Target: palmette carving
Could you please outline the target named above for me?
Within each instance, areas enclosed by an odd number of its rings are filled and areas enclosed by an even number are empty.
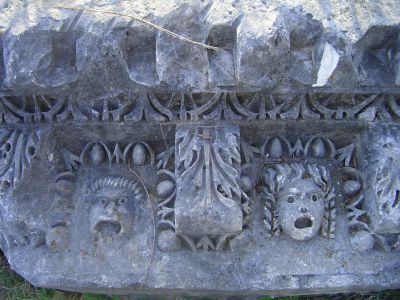
[[[331,192],[327,192],[325,197],[323,218],[309,218],[312,222],[306,220],[299,217],[298,226],[311,229],[317,219],[317,224],[321,224],[320,235],[329,239],[334,238],[335,234],[337,201],[342,201],[345,208],[351,246],[358,251],[363,252],[374,248],[388,250],[398,248],[398,236],[379,233],[371,227],[371,215],[366,209],[370,203],[366,203],[363,176],[357,168],[354,143],[336,149],[335,142],[329,138],[323,137],[313,137],[304,142],[297,140],[293,143],[281,136],[277,137],[267,138],[260,151],[264,165],[264,187],[261,195],[265,202],[265,218],[264,222],[269,236],[278,236],[286,225],[287,220],[298,214],[291,210],[289,204],[295,203],[297,198],[302,204],[297,207],[299,212],[312,210],[304,202],[313,198],[313,194],[307,197],[308,190],[318,190],[313,185],[304,181],[308,178],[318,178],[317,183],[325,182],[325,186],[331,186]],[[307,239],[313,237],[311,230],[309,235],[295,234],[296,229],[291,228],[286,228],[285,233],[296,239]],[[310,175],[312,169],[319,169],[321,177]],[[338,185],[334,194],[333,180],[338,180]],[[285,196],[285,190],[289,194],[288,190],[297,195]],[[315,207],[314,211],[316,216],[322,216]],[[387,178],[392,178],[392,174],[386,173]],[[343,195],[339,199],[334,196],[339,194]],[[396,196],[392,196],[393,204],[396,200]],[[382,186],[378,184],[376,187],[378,191]],[[284,222],[280,220],[285,213]],[[388,182],[395,182],[395,178]],[[331,175],[335,173],[335,179]],[[307,219],[307,213],[303,214]],[[257,151],[252,152],[257,155]],[[385,167],[384,163],[381,167]]]
[[[156,156],[159,160],[157,166],[164,169],[159,171],[159,182],[157,188],[159,199],[158,211],[159,221],[159,248],[164,251],[175,251],[184,245],[193,251],[200,250],[206,251],[223,250],[228,247],[227,241],[249,225],[251,213],[251,202],[249,194],[252,188],[252,183],[247,175],[240,177],[239,165],[240,161],[238,130],[234,127],[195,126],[179,128],[176,135],[176,150],[174,154],[170,148]],[[174,166],[168,163],[173,161],[173,156],[177,157]],[[175,173],[167,169],[168,165],[172,170],[175,166]]]
[[[115,257],[120,257],[122,265],[131,266],[131,272],[141,280],[146,277],[146,270],[150,265],[156,239],[155,233],[156,223],[149,191],[154,185],[146,174],[156,173],[154,166],[155,158],[153,150],[149,143],[142,141],[127,143],[120,141],[96,141],[87,143],[82,147],[74,147],[72,152],[63,147],[59,148],[60,153],[54,154],[51,162],[64,162],[64,166],[56,165],[59,172],[55,177],[49,188],[49,197],[52,201],[41,224],[42,233],[41,240],[35,243],[29,239],[30,247],[37,247],[44,255],[64,257],[81,257],[81,263],[90,268],[109,269],[113,264]]]
[[[220,127],[199,126],[195,127],[179,127],[176,133],[175,174],[177,181],[177,196],[175,202],[175,231],[190,244],[192,248],[207,250],[217,250],[222,248],[227,237],[234,235],[242,230],[243,222],[243,215],[241,205],[241,190],[239,184],[240,174],[239,132],[237,127]]]
[[[251,224],[252,208],[254,188],[261,182],[264,186],[261,198],[264,202],[264,222],[269,236],[278,236],[282,231],[287,235],[295,239],[312,239],[317,233],[328,239],[333,239],[335,235],[338,202],[345,207],[351,241],[354,248],[359,251],[367,251],[376,245],[386,249],[385,237],[375,233],[369,226],[368,215],[363,208],[364,199],[363,182],[355,163],[355,144],[351,143],[337,148],[334,140],[324,136],[317,136],[302,140],[298,139],[293,142],[282,136],[268,138],[260,148],[241,140],[241,154],[243,161],[241,168],[243,174],[238,182],[241,190],[241,205],[243,216],[242,228],[248,228]],[[160,175],[169,173],[169,179],[160,180],[160,192],[164,190],[168,191],[160,203],[159,215],[160,219],[159,224],[163,224],[169,233],[162,233],[162,238],[169,241],[169,247],[163,247],[164,251],[178,251],[184,244],[193,250],[202,249],[207,251],[224,249],[227,245],[225,241],[232,238],[235,234],[219,235],[197,235],[177,231],[175,222],[176,208],[176,178],[171,171],[161,170]],[[159,161],[156,165],[165,167],[173,160],[171,148],[158,155]],[[193,150],[191,163],[201,156],[194,153],[199,149],[187,142],[187,149]],[[194,136],[186,133],[181,135],[188,140]],[[207,187],[201,180],[196,189]],[[202,199],[200,195],[197,199],[200,204]],[[258,173],[264,175],[260,177],[254,176]],[[293,201],[288,202],[286,198],[290,197]],[[203,172],[208,168],[198,168]],[[199,177],[202,181],[206,176]],[[182,159],[181,166],[185,166]],[[211,201],[203,205],[214,203]],[[339,185],[333,184],[335,180]],[[206,138],[211,138],[207,133]],[[218,181],[214,182],[218,187]]]
[[[240,121],[257,120],[296,120],[300,119],[311,120],[319,119],[371,121],[380,120],[398,122],[400,115],[400,99],[398,95],[392,94],[311,93],[293,93],[289,94],[269,93],[237,93],[233,92],[196,94],[188,93],[167,93],[163,94],[147,93],[126,93],[122,92],[88,100],[85,104],[72,97],[36,95],[28,96],[0,97],[0,122],[8,124],[23,123],[63,122],[71,120],[82,122],[139,122],[143,121],[154,122],[174,122],[181,121],[218,120]]]
[[[14,186],[20,182],[25,173],[27,168],[31,166],[32,160],[36,157],[39,146],[40,138],[40,130],[22,130],[16,129],[14,130],[5,130],[0,133],[0,164],[1,192],[5,192],[9,187]]]
[[[0,6],[5,31],[0,29],[0,249],[13,269],[35,286],[74,291],[117,294],[210,295],[254,297],[260,293],[290,295],[319,291],[336,292],[399,287],[400,245],[400,80],[400,17],[392,0],[371,2],[337,1],[303,1],[294,5],[289,1],[146,1],[142,2],[116,1],[75,1],[71,4],[42,7],[39,1],[28,1],[20,11],[18,1],[12,0]],[[316,87],[329,64],[327,49],[341,59],[327,73],[325,85]],[[368,31],[360,41],[359,23],[347,19],[349,15],[361,17],[361,27]],[[392,128],[387,133],[377,132],[382,127]]]

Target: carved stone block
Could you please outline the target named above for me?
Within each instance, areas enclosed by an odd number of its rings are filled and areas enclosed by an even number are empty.
[[[305,288],[326,289],[326,279],[332,282],[332,291],[361,288],[371,282],[382,287],[397,287],[400,281],[394,270],[399,263],[400,236],[397,206],[397,160],[399,97],[395,95],[314,93],[282,94],[230,92],[210,94],[138,92],[118,94],[82,102],[72,97],[44,96],[0,97],[2,123],[0,130],[0,245],[13,267],[34,284],[78,290],[108,291],[109,286],[119,292],[140,293],[141,284],[155,294],[160,286],[172,293],[181,286],[186,290],[211,288],[229,294],[231,290],[249,289],[254,293],[296,293]],[[281,281],[282,277],[303,281],[294,287],[291,282]],[[234,282],[238,273],[244,281],[239,289]],[[251,287],[253,280],[258,282],[257,288]],[[195,281],[200,273],[202,281]]]
[[[0,247],[12,268],[35,286],[105,294],[235,296],[317,294],[400,288],[400,42],[400,7],[397,0],[349,1],[331,0],[336,5],[321,7],[321,0],[293,1],[282,0],[266,1],[136,1],[134,6],[125,1],[73,1],[72,7],[49,5],[44,1],[29,1],[8,0],[0,5]]]
[[[400,132],[396,129],[398,127],[381,125],[382,126],[376,126],[372,129],[364,133],[363,139],[375,141],[362,149],[363,157],[359,164],[364,168],[367,191],[365,195],[366,199],[364,204],[364,208],[370,219],[372,230],[377,234],[400,233],[400,157]]]
[[[238,233],[242,228],[242,212],[240,204],[241,190],[239,185],[240,175],[240,158],[239,147],[240,135],[238,126],[179,126],[176,132],[175,159],[175,175],[177,179],[177,196],[175,202],[175,212],[176,232],[179,234],[199,236],[208,235],[221,235]]]

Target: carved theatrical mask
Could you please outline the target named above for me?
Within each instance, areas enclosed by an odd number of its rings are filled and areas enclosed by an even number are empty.
[[[306,240],[310,239],[317,234],[321,226],[324,214],[324,198],[322,189],[318,186],[310,179],[300,179],[287,184],[278,195],[277,213],[280,219],[280,224],[283,232],[292,238],[298,240]]]
[[[90,224],[90,229],[93,235],[102,237],[103,238],[120,236],[131,233],[134,222],[137,214],[135,206],[135,202],[137,202],[140,192],[137,183],[121,177],[106,177],[96,181],[93,186],[92,190],[88,196],[89,200],[93,201],[89,214]]]
[[[335,209],[335,203],[334,194],[329,173],[324,166],[312,164],[291,163],[293,164],[279,164],[269,168],[265,172],[264,177],[265,185],[264,192],[266,197],[265,220],[270,235],[278,235],[280,231],[292,238],[296,240],[308,240],[312,238],[320,232],[322,236],[329,238],[333,238],[335,225],[334,221]]]

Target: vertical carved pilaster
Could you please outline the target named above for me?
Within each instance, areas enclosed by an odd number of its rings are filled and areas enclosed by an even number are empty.
[[[190,236],[219,235],[233,234],[241,231],[243,217],[240,202],[241,192],[239,184],[240,175],[239,126],[178,126],[176,131],[175,162],[175,172],[177,180],[177,196],[175,204],[176,212],[175,216],[177,233]]]
[[[361,147],[363,155],[360,163],[366,179],[366,200],[364,203],[364,208],[367,212],[369,216],[371,224],[371,228],[375,234],[387,234],[400,233],[400,162],[399,158],[400,150],[400,135],[397,126],[390,126],[380,125],[363,132],[363,140],[368,141],[368,145]]]

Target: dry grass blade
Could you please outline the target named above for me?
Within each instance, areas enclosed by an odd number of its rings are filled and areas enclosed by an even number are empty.
[[[129,18],[133,20],[138,21],[147,25],[159,31],[167,34],[168,35],[183,41],[212,50],[217,51],[225,51],[221,48],[212,46],[199,42],[194,41],[162,27],[158,25],[144,19],[126,14],[108,11],[86,8],[81,8],[61,6],[57,6],[54,8],[61,9],[83,11],[99,13],[115,15]]]
[[[140,284],[139,289],[141,289],[149,274],[150,268],[153,261],[155,249],[156,235],[156,224],[155,215],[152,203],[151,202],[150,196],[142,178],[131,168],[131,163],[132,162],[128,161],[128,170],[138,178],[142,185],[147,197],[148,202],[150,206],[152,216],[153,230],[153,237],[154,235],[152,249],[149,264],[146,273],[141,283]]]

